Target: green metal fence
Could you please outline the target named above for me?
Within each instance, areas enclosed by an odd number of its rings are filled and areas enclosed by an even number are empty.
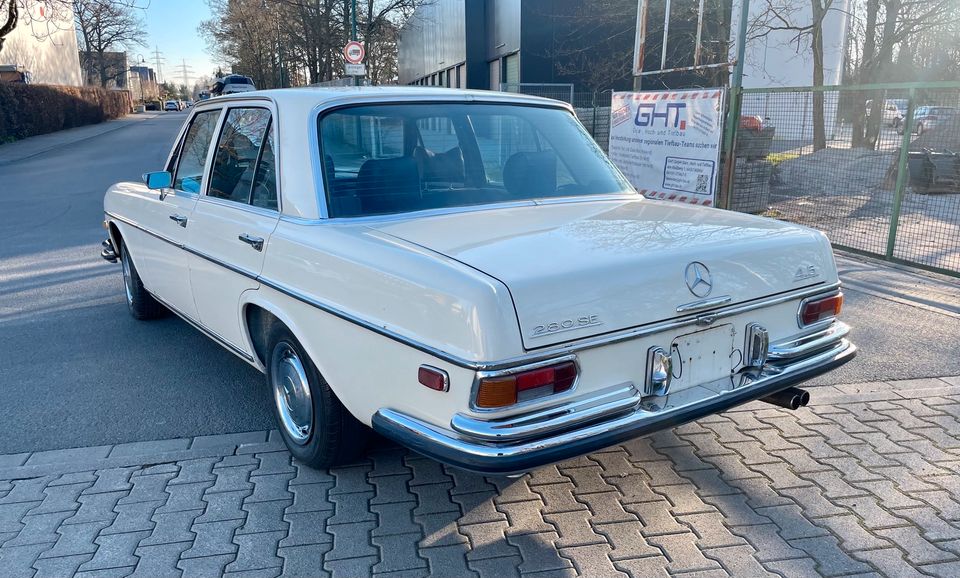
[[[823,230],[835,246],[960,277],[960,82],[935,83],[757,89],[743,89],[739,123],[734,129],[734,172],[731,186],[721,194],[721,206],[791,221]]]

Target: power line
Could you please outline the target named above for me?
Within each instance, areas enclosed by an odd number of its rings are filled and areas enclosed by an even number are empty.
[[[186,64],[185,59],[182,59],[182,64],[176,66],[177,71],[181,76],[183,80],[183,85],[189,87],[189,78],[192,77],[193,67]]]
[[[158,84],[163,83],[162,70],[161,62],[165,62],[165,58],[162,57],[162,54],[159,50],[157,46],[155,46],[154,57],[154,61],[156,68],[156,76]]]

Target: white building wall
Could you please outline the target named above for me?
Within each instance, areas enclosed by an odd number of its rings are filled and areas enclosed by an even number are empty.
[[[17,27],[5,40],[3,48],[0,52],[0,64],[8,64],[19,65],[32,74],[32,83],[81,86],[83,82],[79,61],[78,48],[74,26],[72,7],[67,3],[57,3],[55,11],[39,0],[27,0],[26,5],[27,14],[22,14]]]
[[[803,35],[799,46],[795,40],[796,31],[771,31],[767,36],[747,41],[742,85],[747,88],[786,87],[800,87],[813,85],[813,58],[809,35]],[[777,128],[776,139],[812,140],[812,97],[809,91],[794,93],[764,94],[746,95],[741,114],[768,117]],[[840,84],[843,71],[845,42],[847,29],[849,0],[835,2],[825,17],[823,25],[824,69],[824,85]],[[835,122],[839,96],[837,92],[826,92],[825,97],[825,129],[829,138],[840,128]],[[791,0],[797,4],[792,18],[795,24],[808,25],[813,19],[809,0]],[[739,25],[740,0],[733,0],[731,35],[731,60],[735,59]],[[750,22],[755,21],[768,6],[766,0],[750,0]]]

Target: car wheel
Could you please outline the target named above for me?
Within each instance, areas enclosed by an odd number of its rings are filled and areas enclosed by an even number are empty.
[[[924,131],[923,124],[924,123],[918,123],[916,129],[916,133],[918,136],[922,135]]]
[[[121,239],[120,244],[121,262],[125,296],[128,309],[134,318],[141,320],[155,319],[163,316],[166,310],[145,288],[133,263],[125,244]]]
[[[297,459],[314,468],[325,468],[354,461],[361,455],[366,445],[368,429],[353,417],[341,403],[289,329],[279,323],[274,325],[268,340],[267,377],[273,401],[273,408],[280,432],[289,450]]]

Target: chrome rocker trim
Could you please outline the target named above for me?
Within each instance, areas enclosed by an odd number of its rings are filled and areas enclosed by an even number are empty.
[[[543,465],[585,454],[634,438],[679,425],[770,395],[826,372],[847,362],[855,356],[856,346],[842,338],[829,349],[779,367],[768,364],[762,369],[747,368],[734,376],[660,397],[646,397],[636,409],[624,415],[543,437],[503,443],[468,437],[453,431],[445,430],[390,409],[381,409],[372,417],[372,425],[377,432],[427,456],[459,468],[486,474],[499,475],[525,472]],[[477,431],[481,437],[490,435],[489,431]]]

